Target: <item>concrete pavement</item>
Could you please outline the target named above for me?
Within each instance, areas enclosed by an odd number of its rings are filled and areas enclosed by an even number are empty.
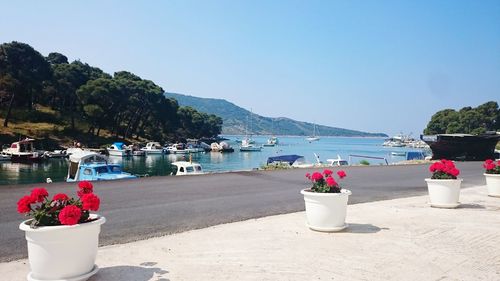
[[[373,280],[500,280],[500,198],[487,197],[485,185],[461,190],[460,209],[439,209],[428,207],[427,196],[421,196],[358,204],[348,206],[347,222],[350,227],[343,232],[335,233],[314,232],[305,227],[305,213],[301,212],[274,216],[221,225],[131,243],[101,247],[96,261],[102,270],[89,280],[93,281],[132,280],[138,281],[155,280]],[[3,280],[24,280],[29,270],[26,259],[0,265]]]

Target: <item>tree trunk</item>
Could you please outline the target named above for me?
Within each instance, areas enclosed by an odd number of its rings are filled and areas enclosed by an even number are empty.
[[[3,122],[3,127],[8,127],[8,124],[10,117],[12,107],[15,97],[15,92],[13,91],[9,104],[7,113],[5,117],[4,124]]]

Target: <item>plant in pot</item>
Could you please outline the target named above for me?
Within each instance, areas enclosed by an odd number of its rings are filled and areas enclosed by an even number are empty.
[[[483,166],[486,170],[484,174],[486,181],[488,191],[488,195],[494,197],[500,197],[500,160],[496,162],[490,159],[489,159],[484,162]]]
[[[345,222],[348,198],[352,191],[342,188],[333,177],[333,171],[326,169],[323,173],[315,172],[312,175],[307,172],[306,176],[312,183],[312,187],[300,191],[304,197],[307,223],[308,228],[318,231],[332,232],[337,231],[341,231],[347,227]],[[341,180],[347,175],[344,171],[338,171],[337,174]]]
[[[443,159],[432,164],[429,169],[433,176],[424,180],[427,182],[429,195],[430,204],[432,207],[445,208],[455,208],[460,205],[459,201],[460,189],[462,179],[456,179],[460,172],[455,166],[454,161]]]
[[[17,204],[18,212],[26,215],[29,219],[22,222],[19,228],[25,232],[28,249],[28,255],[31,271],[27,276],[27,280],[86,280],[97,272],[98,268],[95,264],[100,230],[101,226],[105,221],[104,217],[89,212],[99,210],[100,201],[99,197],[93,193],[93,185],[89,182],[83,181],[78,184],[78,198],[71,198],[67,195],[62,193],[56,194],[50,200],[47,190],[43,188],[34,188],[29,195],[22,197]]]

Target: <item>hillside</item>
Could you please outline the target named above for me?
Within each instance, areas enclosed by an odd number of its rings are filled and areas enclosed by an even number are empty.
[[[255,114],[251,114],[251,112],[223,99],[201,98],[192,96],[173,93],[165,93],[166,97],[176,99],[181,106],[190,106],[201,112],[217,115],[223,119],[223,123],[222,134],[245,134],[245,125],[248,125],[247,120],[252,115],[252,124],[251,133],[249,127],[249,133],[258,134],[296,135],[303,136],[310,135],[314,129],[312,123],[298,121],[282,117],[275,118],[265,117]],[[340,128],[317,125],[317,129],[322,136],[349,136],[378,137],[387,137],[387,135],[382,133],[370,133]]]

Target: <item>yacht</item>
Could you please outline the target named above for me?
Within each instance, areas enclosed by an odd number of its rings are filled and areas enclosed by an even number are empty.
[[[110,156],[117,156],[122,157],[131,156],[132,154],[132,152],[130,148],[126,146],[123,142],[116,142],[111,145],[111,146],[107,148],[107,150]]]
[[[305,139],[310,142],[316,141],[319,141],[320,139],[316,132],[316,124],[313,124],[313,134]]]
[[[156,142],[150,142],[146,144],[146,147],[140,149],[143,151],[148,155],[155,154],[164,154],[164,150],[160,143]]]
[[[11,157],[11,162],[27,162],[29,163],[34,162],[38,162],[43,160],[43,153],[40,153],[35,150],[33,145],[34,139],[27,138],[17,142],[12,143],[9,147],[3,150],[3,152]]]
[[[183,175],[197,175],[204,174],[202,167],[199,163],[189,161],[178,161],[171,163],[171,164],[177,168],[172,173],[172,175],[180,176]]]
[[[120,165],[108,163],[106,156],[90,151],[84,150],[80,152],[69,155],[69,161],[68,172],[66,180],[68,182],[73,182],[86,180],[89,181],[109,180],[124,179],[131,179],[137,177],[129,173],[123,172]]]
[[[245,152],[257,151],[261,151],[262,149],[262,147],[251,144],[248,138],[244,138],[241,143],[240,150],[240,151]]]
[[[277,137],[273,136],[272,137],[268,139],[266,144],[264,144],[264,146],[269,147],[273,147],[279,144],[279,141]]]

